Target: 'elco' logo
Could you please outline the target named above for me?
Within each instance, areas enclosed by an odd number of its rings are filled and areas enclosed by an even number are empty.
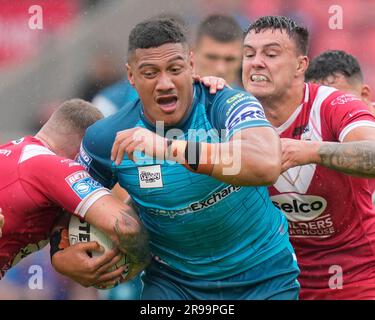
[[[288,194],[283,194],[272,196],[271,199],[274,205],[282,211],[286,216],[288,220],[293,221],[309,221],[313,220],[322,214],[325,210],[327,206],[327,201],[323,198],[318,196],[295,194],[297,193],[286,193]]]

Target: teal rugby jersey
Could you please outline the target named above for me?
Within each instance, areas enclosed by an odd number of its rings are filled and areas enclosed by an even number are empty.
[[[169,161],[165,162],[144,157],[142,163],[134,162],[125,157],[121,164],[117,166],[110,160],[110,153],[117,131],[135,127],[144,127],[155,131],[155,127],[144,117],[141,101],[137,100],[123,107],[118,113],[97,122],[88,129],[83,140],[78,161],[87,168],[92,175],[106,187],[111,188],[117,182],[128,191],[139,211],[140,217],[149,232],[151,250],[161,261],[182,274],[208,280],[217,280],[237,274],[259,264],[283,250],[289,242],[287,232],[287,222],[281,212],[272,204],[266,187],[249,187],[229,185],[206,175],[191,172],[181,165]],[[191,110],[174,130],[178,134],[178,138],[200,141],[207,140],[203,132],[210,132],[208,142],[217,142],[229,140],[234,133],[242,129],[263,126],[271,126],[265,117],[262,107],[255,97],[243,91],[226,88],[212,96],[202,84],[194,84],[194,98]],[[223,135],[218,134],[223,131]]]

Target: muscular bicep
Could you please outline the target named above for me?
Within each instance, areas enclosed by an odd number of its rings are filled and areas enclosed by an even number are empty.
[[[233,134],[228,143],[228,148],[234,150],[228,154],[233,154],[233,158],[230,172],[237,172],[236,177],[237,183],[243,185],[271,185],[278,177],[281,170],[281,146],[279,137],[273,128],[269,127],[254,127],[240,130]]]
[[[266,151],[272,152],[276,154],[280,153],[281,147],[280,143],[280,139],[274,128],[270,127],[254,127],[250,128],[247,128],[237,132],[231,137],[229,141],[240,140],[245,143],[250,144],[261,147],[263,152],[268,152]]]

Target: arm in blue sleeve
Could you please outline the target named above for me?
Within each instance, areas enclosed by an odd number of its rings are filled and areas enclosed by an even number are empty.
[[[224,135],[221,135],[224,141],[229,141],[234,134],[240,130],[255,127],[273,127],[266,118],[263,108],[257,99],[250,94],[244,91],[225,88],[223,90],[217,93],[212,103],[210,113],[211,122],[215,128],[220,132],[224,131]]]

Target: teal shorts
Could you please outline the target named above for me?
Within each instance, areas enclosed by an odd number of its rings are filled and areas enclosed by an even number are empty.
[[[300,271],[297,264],[292,246],[289,243],[286,248],[271,258],[264,262],[237,275],[220,280],[210,281],[189,277],[180,274],[173,270],[169,267],[154,260],[143,275],[142,279],[144,286],[141,298],[143,300],[268,300],[297,300],[300,290],[300,286],[297,280]]]

